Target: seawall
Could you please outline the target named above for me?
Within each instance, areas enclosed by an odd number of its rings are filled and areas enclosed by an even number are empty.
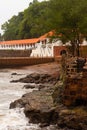
[[[42,58],[36,57],[38,58],[32,57],[33,58],[29,57],[2,57],[4,58],[0,57],[0,68],[6,68],[11,67],[9,68],[15,67],[24,66],[33,65],[45,63],[54,62],[54,58],[50,57],[46,57]]]
[[[0,50],[0,57],[30,57],[30,55],[32,51],[33,50]]]

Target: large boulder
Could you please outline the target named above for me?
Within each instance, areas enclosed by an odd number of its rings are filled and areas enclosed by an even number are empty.
[[[56,123],[56,121],[58,117],[58,115],[55,111],[55,106],[54,108],[53,100],[51,94],[53,94],[48,91],[42,90],[44,91],[34,91],[30,93],[28,93],[22,96],[22,98],[13,102],[10,104],[10,108],[20,107],[24,107],[24,111],[25,115],[29,118],[29,122],[36,123],[40,123],[45,124],[43,123],[47,124]]]

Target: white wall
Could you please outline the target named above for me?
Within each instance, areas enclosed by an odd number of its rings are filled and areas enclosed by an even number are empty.
[[[62,42],[58,40],[58,41],[51,43],[50,44],[48,38],[46,44],[44,43],[43,45],[42,42],[38,43],[37,42],[36,49],[33,49],[31,55],[31,57],[53,57],[53,47],[56,46],[61,46],[62,44]]]

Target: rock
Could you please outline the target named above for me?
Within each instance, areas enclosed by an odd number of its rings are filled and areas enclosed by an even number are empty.
[[[24,107],[24,112],[27,117],[28,117],[30,122],[35,123],[40,123],[44,124],[45,122],[46,124],[57,123],[55,122],[58,117],[57,113],[55,113],[55,108],[54,106],[52,97],[50,93],[45,91],[45,90],[41,91],[34,91],[30,93],[24,94],[21,99],[14,101],[15,102],[10,104],[10,108],[11,108],[15,107],[14,108],[19,106],[20,107]]]
[[[18,100],[17,100],[11,103],[10,105],[10,109],[16,108],[17,107],[22,108],[24,106],[23,103],[21,99],[20,99]]]
[[[17,75],[16,71],[15,73],[10,74],[12,75]]]
[[[37,85],[35,87],[38,87],[39,91],[34,90],[33,92],[25,94],[19,99],[15,101],[10,104],[10,108],[20,107],[24,107],[24,111],[25,115],[29,118],[29,122],[34,123],[40,123],[41,130],[43,129],[46,130],[48,125],[53,124],[57,124],[57,126],[58,130],[87,130],[87,105],[83,111],[78,110],[74,110],[75,108],[76,107],[71,108],[64,106],[62,103],[61,97],[63,97],[63,84],[60,82],[58,82],[59,79],[57,75],[41,74],[34,73],[29,75],[24,78],[22,78],[16,81],[17,82],[33,83],[37,83]],[[24,87],[28,88],[32,87],[27,85]],[[56,83],[57,81],[58,83],[56,84],[57,86],[52,85]],[[83,88],[86,86],[82,87],[81,85],[81,88]],[[34,86],[32,86],[33,89]],[[87,72],[86,74],[85,77],[87,74]],[[81,107],[80,105],[79,108]],[[55,103],[56,101],[56,105]]]
[[[27,84],[23,86],[23,88],[28,89],[32,89],[37,88],[39,90],[46,89],[50,89],[52,86],[52,84]]]
[[[33,73],[29,75],[28,75],[25,77],[18,80],[13,80],[10,82],[17,82],[30,83],[40,84],[47,83],[54,84],[59,80],[59,76],[54,75],[44,74]]]
[[[71,115],[65,115],[64,113],[64,116],[59,117],[59,119],[57,123],[60,128],[65,128],[66,127],[70,129],[79,130],[85,130],[86,127],[87,129],[87,116],[86,119],[86,123],[85,121],[85,117],[77,116],[79,115],[75,115],[69,114]],[[84,126],[85,126],[85,127],[84,128]]]
[[[58,108],[57,112],[59,112],[59,117],[57,121],[58,128],[59,127],[63,129],[64,128],[70,129],[71,130],[71,129],[74,130],[86,130],[87,126],[87,113],[85,114],[81,114],[81,112],[79,113],[75,111],[74,110],[74,109],[65,108],[62,110],[61,110]]]
[[[56,82],[58,83],[56,84],[52,95],[54,103],[56,104],[61,103],[62,105],[63,101],[63,97],[64,89],[63,83],[59,81],[60,82]]]
[[[44,124],[40,124],[41,129],[42,128],[45,127],[49,125],[48,123],[42,123]]]
[[[54,90],[46,89],[42,89],[39,91],[34,90],[33,92],[25,94],[21,97],[21,99],[15,101],[10,104],[10,108],[20,107],[24,107],[24,112],[26,116],[27,117],[29,118],[29,122],[32,123],[40,123],[41,128],[42,127],[46,127],[48,125],[52,124],[56,124],[58,125],[58,129],[62,130],[86,130],[87,128],[87,109],[86,107],[81,110],[74,110],[74,108],[70,109],[71,108],[68,108],[62,104],[57,104],[57,106],[54,105],[52,95],[52,91]]]
[[[29,78],[35,78],[33,79],[38,80],[40,78],[40,74],[36,73],[33,73],[27,76]]]
[[[29,84],[23,86],[23,88],[29,89],[33,89],[37,87],[34,85],[27,85]]]
[[[59,116],[63,116],[62,115],[64,116],[64,113],[66,115],[75,114],[75,112],[72,112],[68,109],[64,109],[60,111]]]

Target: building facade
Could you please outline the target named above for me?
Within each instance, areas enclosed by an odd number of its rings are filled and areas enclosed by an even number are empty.
[[[33,57],[55,57],[60,56],[62,50],[67,50],[66,46],[67,45],[70,45],[70,42],[66,43],[66,45],[65,45],[63,45],[63,44],[60,40],[56,38],[52,40],[50,40],[50,37],[54,35],[52,34],[55,32],[51,31],[47,33],[38,38],[28,39],[19,40],[5,41],[0,41],[0,50],[32,50],[32,52],[30,56]],[[87,42],[84,40],[83,44],[80,47],[80,55],[83,56],[87,56]]]

